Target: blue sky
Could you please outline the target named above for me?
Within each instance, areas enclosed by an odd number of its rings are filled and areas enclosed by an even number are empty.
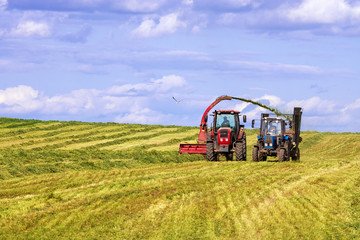
[[[360,67],[360,1],[332,0],[295,0],[291,1],[241,0],[220,0],[216,1],[194,0],[119,0],[56,0],[52,1],[36,0],[0,0],[0,115],[5,117],[30,118],[45,120],[68,120],[198,126],[204,109],[218,96],[225,95],[249,98],[276,107],[284,112],[289,112],[295,106],[304,107],[303,129],[321,131],[346,131],[359,132],[360,120]],[[232,108],[247,114],[249,119],[258,118],[263,109],[233,101],[219,103],[217,109]],[[177,105],[171,96],[184,100]]]

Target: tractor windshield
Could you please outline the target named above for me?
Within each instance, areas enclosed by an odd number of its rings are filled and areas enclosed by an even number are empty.
[[[265,125],[266,135],[272,135],[274,136],[281,135],[281,121],[273,119],[269,120],[267,120],[265,121]]]
[[[217,114],[216,125],[216,130],[222,127],[229,127],[233,129],[235,126],[235,119],[234,115],[230,114],[219,114],[218,116]]]

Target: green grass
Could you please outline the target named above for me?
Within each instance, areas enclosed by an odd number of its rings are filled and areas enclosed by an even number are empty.
[[[256,130],[247,130],[248,151],[248,162],[207,162],[202,155],[178,155],[178,143],[186,141],[195,143],[198,127],[158,126],[127,124],[43,121],[0,118],[0,239],[358,239],[360,232],[360,133],[334,133],[302,132],[301,161],[280,163],[271,161],[254,163],[250,161],[251,150],[256,141]]]

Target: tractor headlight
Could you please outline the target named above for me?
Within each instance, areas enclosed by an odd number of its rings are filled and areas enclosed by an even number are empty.
[[[268,143],[265,143],[265,146],[268,146]]]

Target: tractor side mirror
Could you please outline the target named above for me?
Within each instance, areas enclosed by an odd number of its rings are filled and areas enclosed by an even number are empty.
[[[255,119],[252,120],[252,125],[251,125],[253,129],[255,124]]]
[[[247,119],[246,115],[243,115],[243,122],[246,123]]]
[[[208,115],[205,115],[205,119],[204,119],[207,124],[208,119]]]

